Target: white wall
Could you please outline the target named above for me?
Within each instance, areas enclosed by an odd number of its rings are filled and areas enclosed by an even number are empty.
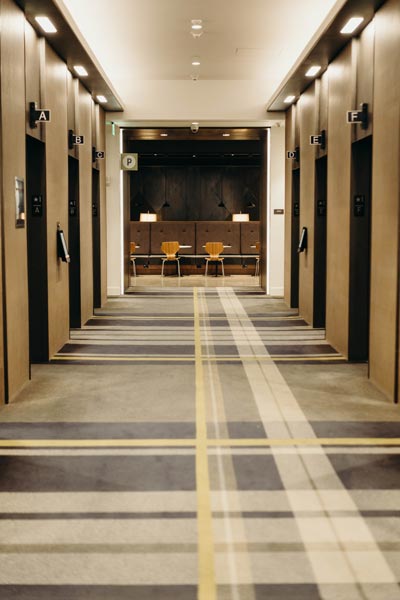
[[[284,226],[285,214],[277,215],[273,213],[274,209],[284,209],[285,203],[285,130],[284,126],[270,128],[270,201],[269,220],[270,224],[267,238],[268,242],[267,252],[269,252],[269,294],[273,296],[283,296],[284,290]]]
[[[120,131],[119,127],[115,127],[115,135],[112,135],[112,129],[111,125],[106,125],[106,153],[107,157],[106,166],[106,193],[107,215],[107,294],[110,296],[122,294],[122,279],[121,277],[122,257],[121,201],[120,162]]]

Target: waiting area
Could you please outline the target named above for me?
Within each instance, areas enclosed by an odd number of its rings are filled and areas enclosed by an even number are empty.
[[[143,223],[130,221],[130,243],[132,270],[134,276],[158,273],[162,275],[175,274],[179,275],[219,274],[254,275],[258,274],[259,264],[260,230],[259,221],[238,223],[215,221],[187,221]]]

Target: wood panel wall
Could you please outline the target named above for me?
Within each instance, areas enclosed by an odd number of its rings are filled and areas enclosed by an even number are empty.
[[[26,166],[25,151],[25,43],[25,20],[23,14],[11,0],[1,0],[0,5],[1,33],[1,93],[2,175],[2,197],[4,238],[3,242],[4,256],[4,277],[6,346],[6,393],[10,401],[29,379],[29,326],[28,303],[27,248],[27,237],[26,228],[16,228],[15,181],[16,176],[25,179]]]
[[[285,245],[284,268],[284,301],[290,308],[291,304],[291,265],[292,245],[291,243],[292,237],[292,161],[287,159],[285,161]],[[294,150],[294,124],[296,116],[296,106],[292,106],[288,110],[286,114],[285,141],[286,152]]]
[[[79,158],[79,197],[80,241],[80,273],[81,279],[80,283],[81,293],[81,325],[84,325],[93,314],[93,251],[92,228],[92,150],[89,140],[91,140],[92,134],[91,128],[92,100],[90,96],[80,83],[78,89],[78,109],[77,128],[76,133],[85,137],[86,143],[78,148]]]
[[[400,110],[399,106],[400,90],[400,3],[396,0],[388,0],[375,16],[374,109],[372,199],[371,258],[370,374],[373,382],[391,397],[398,400],[398,351],[399,249],[400,161]]]
[[[100,280],[101,307],[107,302],[107,222],[106,215],[107,211],[106,196],[106,170],[107,156],[101,163],[99,167],[100,177],[100,203],[99,207],[100,211]],[[98,146],[105,151],[106,143],[106,133],[105,129],[106,125],[106,114],[102,107],[96,104],[96,121]]]
[[[45,50],[45,76],[43,90],[43,100],[48,108],[52,111],[52,121],[46,127],[45,135],[46,147],[46,174],[48,263],[48,307],[49,329],[49,357],[53,356],[69,338],[69,288],[68,265],[59,259],[57,253],[57,223],[64,230],[65,238],[68,239],[68,154],[67,125],[67,69],[65,64],[47,44]]]
[[[251,220],[259,220],[260,176],[260,167],[242,166],[231,167],[227,166],[199,167],[190,166],[162,167],[141,167],[139,171],[130,174],[131,186],[131,209],[130,216],[131,220],[138,220],[141,212],[156,212],[160,220],[231,220],[231,214],[238,212],[249,212]],[[254,202],[255,207],[250,209],[246,206],[250,199]],[[169,208],[162,208],[167,199],[169,204]],[[218,206],[222,199],[226,208]]]
[[[99,106],[95,108],[91,95],[68,70],[66,64],[36,32],[26,20],[23,11],[11,0],[0,0],[1,38],[0,43],[1,97],[0,160],[0,192],[1,198],[0,227],[0,292],[3,300],[0,304],[0,402],[13,400],[30,378],[27,228],[16,228],[15,177],[26,179],[26,156],[27,140],[42,142],[45,154],[45,185],[42,192],[44,197],[43,234],[37,241],[44,249],[43,267],[48,288],[44,293],[44,318],[48,326],[42,329],[45,336],[48,329],[48,359],[60,349],[69,338],[69,295],[68,266],[57,257],[57,223],[60,223],[68,240],[68,155],[79,158],[81,209],[81,226],[82,320],[86,321],[93,313],[93,293],[91,228],[92,222],[92,133],[94,128],[100,145],[104,149],[104,112]],[[103,164],[97,165],[100,171],[100,193],[104,216],[102,248],[103,289],[102,298],[106,302],[105,185],[105,170]],[[51,123],[31,128],[29,121],[29,102],[36,102],[39,107],[52,110]],[[68,149],[68,129],[76,130],[79,126],[86,138],[86,145],[80,148]],[[31,210],[31,198],[25,198],[25,214]],[[95,126],[92,128],[92,112]]]
[[[298,110],[299,132],[301,152],[300,201],[301,210],[300,215],[300,232],[303,227],[307,227],[307,250],[301,253],[299,257],[299,312],[308,323],[313,324],[314,269],[314,219],[315,187],[315,165],[316,147],[310,145],[310,135],[317,135],[317,113],[316,86],[314,82],[301,97],[298,104]]]
[[[319,98],[314,98],[319,114],[319,130],[327,130],[327,150],[317,149],[316,157],[328,154],[326,335],[329,342],[346,356],[351,353],[354,315],[359,313],[357,303],[361,302],[360,311],[367,311],[370,299],[369,351],[369,370],[372,381],[391,399],[399,400],[400,353],[399,348],[400,328],[399,307],[400,285],[399,281],[400,257],[400,61],[400,5],[398,0],[387,0],[360,36],[354,38],[334,60],[321,78]],[[366,170],[366,164],[358,165],[362,157],[357,154],[360,142],[369,146],[372,135],[372,180],[370,254],[371,261],[370,298],[366,292],[354,302],[354,288],[357,284],[354,272],[354,261],[358,261],[357,272],[368,267],[368,234],[364,232],[362,253],[354,233],[353,200],[352,195],[362,189],[363,180],[354,188],[355,177],[364,178],[366,187],[370,173],[361,174],[360,169]],[[301,225],[307,218],[307,200],[312,186],[311,163],[306,132],[312,118],[311,96],[311,87],[287,113],[287,151],[295,147],[295,135],[298,122],[300,127],[301,165]],[[290,300],[290,270],[291,180],[292,165],[286,164],[286,219],[285,300]],[[361,103],[368,103],[370,120],[367,129],[348,125],[345,117],[348,110],[357,109]],[[303,256],[300,265],[300,314],[308,321],[310,312],[305,293],[311,283]],[[369,225],[357,220],[358,230]]]
[[[354,106],[355,96],[354,92],[353,45],[349,44],[329,67],[329,98],[328,121],[329,140],[328,161],[328,183],[327,256],[327,292],[326,315],[326,338],[345,357],[348,353],[349,305],[350,234],[350,200],[351,178],[351,150],[352,130],[345,120],[346,112]]]

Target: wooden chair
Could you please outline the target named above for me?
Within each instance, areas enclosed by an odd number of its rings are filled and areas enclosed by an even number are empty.
[[[164,266],[165,262],[170,261],[176,261],[177,263],[178,276],[180,277],[180,257],[176,256],[176,253],[179,251],[180,245],[178,241],[172,241],[170,242],[162,242],[161,247],[161,251],[165,253],[166,257],[162,259],[162,265],[161,276],[164,276]]]
[[[224,266],[223,262],[224,258],[220,257],[220,255],[224,248],[223,242],[207,242],[205,245],[205,249],[209,256],[205,258],[206,264],[205,274],[207,277],[208,271],[208,266],[209,262],[216,262],[216,268],[218,271],[218,263],[221,263],[222,273],[224,277]]]
[[[130,242],[130,260],[133,267],[133,273],[136,278],[136,266],[135,262],[136,258],[133,256],[136,250],[136,243],[134,242]]]
[[[259,271],[260,259],[259,255],[260,249],[260,242],[256,242],[255,247],[256,245],[256,251],[258,255],[256,258],[255,269],[254,277],[255,276],[259,276]]]

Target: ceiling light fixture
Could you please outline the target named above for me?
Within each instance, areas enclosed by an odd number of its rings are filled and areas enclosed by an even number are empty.
[[[38,16],[34,18],[36,21],[45,33],[56,33],[57,31],[56,27],[54,25],[48,17],[44,16]]]
[[[230,137],[231,134],[229,133],[223,133],[222,136],[225,137]]]
[[[295,96],[294,95],[290,95],[288,96],[284,99],[284,103],[288,104],[293,102],[295,100]]]
[[[87,71],[83,66],[78,65],[73,67],[74,70],[79,76],[84,77],[88,76],[88,72]]]
[[[200,37],[203,33],[203,29],[202,20],[200,19],[192,19],[191,22],[191,33],[194,38],[196,38]]]
[[[340,31],[340,33],[345,34],[349,34],[353,33],[364,20],[364,18],[362,17],[351,17],[345,25]]]
[[[108,102],[107,98],[103,95],[97,95],[97,98],[98,102],[102,103],[106,103]]]
[[[193,57],[192,60],[192,66],[200,66],[200,61],[199,57]]]
[[[321,66],[315,65],[316,66],[311,66],[307,71],[305,75],[308,77],[313,77],[317,75],[320,71],[321,70]]]
[[[168,137],[168,133],[161,133],[160,136],[163,137]]]

